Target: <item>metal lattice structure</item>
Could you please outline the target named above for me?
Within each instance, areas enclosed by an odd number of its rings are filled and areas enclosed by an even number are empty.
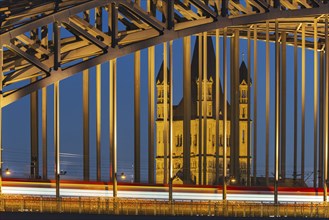
[[[88,132],[88,83],[88,69],[96,65],[97,96],[96,103],[97,169],[97,179],[100,180],[100,70],[100,64],[110,61],[110,120],[111,174],[114,196],[116,196],[116,70],[116,58],[135,52],[135,177],[136,182],[140,182],[140,142],[139,138],[140,110],[139,92],[137,90],[140,79],[140,49],[149,48],[149,73],[150,81],[154,81],[154,46],[165,42],[164,57],[167,57],[167,42],[169,42],[169,65],[164,61],[165,69],[172,64],[172,40],[184,37],[183,56],[184,82],[190,79],[190,35],[200,34],[205,40],[208,35],[223,36],[224,55],[226,55],[228,36],[236,47],[231,49],[232,63],[236,66],[238,60],[239,38],[248,38],[248,68],[250,64],[250,39],[266,41],[266,85],[269,85],[269,42],[275,42],[275,183],[276,193],[278,185],[280,168],[281,175],[285,175],[285,163],[279,168],[279,157],[286,158],[285,154],[279,153],[279,145],[285,150],[284,137],[278,136],[285,127],[280,127],[279,121],[284,124],[285,114],[280,115],[280,108],[285,110],[285,104],[280,105],[281,98],[285,96],[285,89],[279,90],[286,81],[280,79],[280,74],[284,75],[286,70],[280,70],[285,63],[280,63],[280,45],[282,45],[282,56],[286,58],[286,44],[302,48],[302,118],[302,152],[305,148],[305,49],[308,48],[320,53],[322,65],[320,71],[320,100],[327,100],[323,103],[314,103],[314,107],[320,105],[319,121],[320,129],[314,131],[314,136],[320,135],[320,147],[314,146],[315,152],[325,156],[320,160],[319,167],[323,173],[321,182],[326,190],[328,175],[327,167],[328,144],[328,89],[329,55],[328,24],[329,4],[327,0],[180,0],[149,0],[145,2],[138,0],[51,0],[21,1],[5,0],[0,2],[0,73],[1,90],[0,108],[4,107],[27,95],[31,95],[31,144],[31,161],[35,164],[31,173],[38,174],[38,159],[37,110],[37,91],[42,89],[43,97],[46,93],[45,88],[54,83],[55,117],[55,128],[56,180],[58,184],[60,175],[59,162],[59,82],[75,74],[83,72],[84,82],[83,90],[84,98],[84,156],[84,178],[89,179],[89,154],[88,145],[89,141]],[[154,152],[154,124],[154,85],[149,84],[150,95],[149,100],[149,173],[150,183],[154,180]],[[267,134],[266,178],[268,182],[268,145],[269,90],[266,90],[266,117]],[[184,142],[188,143],[190,130],[189,120],[190,112],[186,111],[184,118]],[[42,140],[46,144],[46,123],[43,119]],[[170,147],[169,149],[169,185],[172,179]],[[184,162],[189,163],[188,148],[184,148]],[[190,88],[184,84],[184,97],[190,96]],[[224,82],[227,74],[227,61],[225,56],[224,60]],[[226,169],[224,169],[224,194],[226,189]],[[183,106],[189,106],[191,101],[186,97]],[[184,166],[184,176],[189,174],[188,166]],[[254,57],[257,57],[257,45],[254,43]],[[318,115],[314,114],[314,122],[317,126]],[[202,59],[207,60],[207,53],[205,49]],[[41,109],[47,109],[44,100]],[[304,168],[302,163],[302,178],[304,180]],[[315,54],[314,64],[319,60]],[[171,121],[167,114],[164,120]],[[216,56],[220,53],[216,45]],[[316,63],[315,75],[319,71]],[[172,92],[163,96],[172,96]],[[218,134],[215,145],[218,146]],[[57,184],[57,196],[60,188]],[[1,172],[1,155],[0,157],[0,174]],[[233,107],[236,114],[238,108]],[[167,82],[166,74],[163,81]],[[43,154],[45,162],[47,155]],[[42,173],[45,178],[48,173]],[[315,160],[315,174],[317,165]],[[314,96],[319,97],[316,91]],[[228,113],[224,111],[225,118]]]
[[[247,29],[253,24],[262,23],[267,20],[279,19],[280,29],[284,29],[288,32],[293,32],[301,22],[313,23],[314,17],[319,17],[328,12],[328,6],[325,1],[240,1],[203,1],[199,0],[183,1],[148,1],[146,9],[141,7],[138,2],[125,0],[109,1],[62,1],[20,1],[16,3],[9,1],[0,2],[1,18],[1,43],[4,48],[3,61],[3,99],[0,106],[5,106],[32,92],[101,63],[163,42],[198,33],[225,27],[243,27]],[[55,22],[75,35],[71,37],[58,37],[59,45],[48,37],[54,31],[52,26]],[[89,10],[96,10],[96,16],[95,21],[91,22]],[[319,22],[319,36],[324,36],[323,25]],[[32,32],[39,29],[42,38],[38,38]],[[306,33],[311,35],[313,27],[306,27]],[[58,51],[58,64],[54,63],[56,51]],[[264,23],[258,30],[265,32]],[[104,21],[104,12],[108,14],[108,20]],[[29,80],[37,78],[36,82],[30,83]],[[275,29],[272,21],[270,30]],[[320,41],[319,48],[323,46]],[[61,67],[56,69],[56,65]]]

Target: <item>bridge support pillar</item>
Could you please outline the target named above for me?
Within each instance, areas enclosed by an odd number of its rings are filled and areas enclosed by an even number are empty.
[[[297,179],[297,149],[298,125],[297,117],[298,99],[297,101],[298,93],[298,54],[297,35],[297,30],[295,30],[294,35],[294,157],[293,174],[293,178],[295,182]]]
[[[215,38],[216,46],[216,77],[215,81],[216,93],[215,97],[216,101],[215,100],[216,105],[215,109],[216,109],[215,115],[216,119],[216,148],[215,152],[216,156],[215,161],[215,173],[216,171],[215,180],[215,184],[218,185],[219,183],[219,174],[220,176],[219,169],[219,144],[220,146],[219,139],[219,135],[220,131],[219,126],[219,121],[220,103],[220,99],[219,95],[221,91],[219,90],[220,88],[220,69],[219,71],[220,65],[220,61],[219,63],[220,57],[220,52],[219,33],[219,29],[216,29],[216,34]],[[217,3],[217,7],[219,7],[218,1]]]
[[[200,112],[203,116],[203,184],[206,185],[208,184],[207,179],[208,181],[207,174],[207,146],[208,148],[207,143],[208,142],[207,135],[207,78],[208,80],[207,74],[208,70],[207,69],[207,62],[208,64],[207,57],[207,40],[208,42],[207,32],[204,32],[203,35],[203,83],[202,87],[203,91],[203,100],[202,105],[203,103],[203,109],[202,113]]]
[[[163,125],[164,127],[163,131],[163,135],[164,163],[164,184],[167,184],[169,179],[168,176],[168,49],[167,42],[164,42],[163,45],[163,82],[164,94],[163,109],[164,113],[163,116]]]
[[[149,48],[148,49],[148,180],[150,184],[153,184],[155,180],[154,179],[154,165],[155,167],[154,160],[155,160],[154,155],[154,93],[155,85],[154,81],[155,69],[155,47],[151,47]]]
[[[258,92],[257,85],[257,77],[258,73],[256,72],[258,71],[257,64],[258,66],[257,57],[257,49],[258,51],[257,42],[257,23],[256,25],[255,23],[253,32],[254,36],[254,54],[253,58],[254,64],[253,86],[254,90],[254,113],[253,118],[254,122],[253,139],[253,184],[256,185],[257,181],[257,90]],[[247,68],[251,69],[250,67]]]
[[[82,82],[83,102],[83,180],[88,181],[90,177],[90,165],[89,167],[90,160],[90,156],[89,143],[90,139],[89,126],[89,115],[90,117],[89,110],[89,69],[85,69],[82,74],[83,74]],[[83,12],[83,17],[85,21],[90,22],[90,11],[88,10]]]
[[[89,113],[89,70],[87,69],[83,71],[83,83],[82,87],[83,93],[83,180],[88,181],[90,177],[89,170],[90,172],[89,163]]]
[[[110,181],[112,181],[113,193],[113,197],[116,198],[117,196],[117,106],[116,102],[117,104],[116,77],[116,59],[112,59],[114,60],[110,60],[109,71],[110,69],[109,86],[110,90],[109,95],[109,118],[110,130],[109,134],[110,150]]]
[[[96,68],[96,173],[97,181],[100,181],[101,179],[101,65],[97,65]]]
[[[325,20],[325,90],[324,101],[325,105],[324,114],[324,119],[325,123],[323,131],[324,135],[323,156],[323,191],[324,189],[323,197],[323,201],[327,203],[327,198],[328,178],[328,141],[329,143],[328,136],[328,129],[329,131],[328,124],[328,105],[329,99],[328,101],[329,93],[329,47],[328,26],[328,15],[326,15]]]
[[[60,128],[59,121],[60,123],[59,114],[59,89],[59,82],[55,82],[54,85],[54,137],[55,157],[55,171],[56,191],[56,198],[59,198],[60,196],[60,148],[60,137],[59,139],[60,132]]]
[[[59,106],[60,102],[59,100],[60,96],[59,87],[59,81],[54,82],[54,145],[55,159],[54,157],[55,163],[55,171],[56,193],[56,197],[58,201],[58,206],[59,204],[60,190],[60,125],[59,110],[60,110]],[[60,22],[56,21],[58,22],[54,22],[53,27],[54,39],[53,37],[54,49],[54,70],[58,70],[60,67],[61,61],[61,57],[60,50],[61,52],[60,41],[60,30],[61,26]]]
[[[148,180],[151,185],[155,182],[155,175],[154,171],[155,163],[154,140],[154,103],[155,83],[154,79],[155,75],[155,47],[153,46],[148,48]],[[155,9],[156,5],[151,1],[147,1],[147,11],[154,16],[155,16]]]
[[[191,165],[190,156],[191,151],[190,146],[191,145],[190,140],[191,127],[190,123],[191,119],[191,38],[190,36],[184,37],[183,42],[183,77],[184,105],[184,115],[183,128],[184,136],[183,134],[184,139],[183,160],[183,170],[184,184],[188,184],[191,177],[190,163]],[[199,185],[201,180],[199,178]],[[200,157],[200,151],[199,153],[199,159]],[[200,166],[199,170],[200,172]],[[200,165],[200,161],[199,164]]]
[[[274,160],[275,164],[274,171],[275,176],[274,179],[274,200],[275,206],[278,202],[278,191],[279,171],[279,159],[280,137],[280,105],[280,90],[281,86],[280,75],[280,51],[279,38],[279,34],[278,32],[279,24],[277,20],[275,22],[275,145]]]
[[[313,134],[314,140],[314,149],[313,178],[313,187],[316,188],[317,186],[317,179],[318,175],[317,171],[318,159],[318,108],[318,98],[319,100],[318,93],[318,88],[319,90],[318,83],[318,38],[317,19],[314,19],[314,70],[314,136]]]
[[[139,183],[140,181],[140,149],[140,98],[140,72],[141,60],[140,51],[136,51],[134,55],[134,182]]]
[[[223,82],[224,97],[223,104],[224,102],[224,106],[223,133],[223,145],[224,143],[223,152],[223,183],[222,198],[223,202],[226,202],[226,198],[227,178],[227,132],[227,55],[227,28],[224,28],[223,39],[223,76],[224,84]]]
[[[198,100],[200,100],[197,108],[199,109],[198,124],[199,122],[198,129],[198,184],[201,185],[202,185],[202,157],[203,147],[202,126],[202,103],[201,99]],[[198,36],[198,75],[199,85],[202,85],[202,67],[203,63],[202,56],[202,34],[201,32]],[[202,86],[199,86],[198,90],[198,94],[202,94]],[[186,65],[190,66],[190,63],[186,64]],[[184,81],[187,85],[186,79]],[[185,74],[189,74],[190,76],[190,72]],[[188,120],[190,119],[185,119]]]
[[[173,164],[172,160],[173,140],[173,41],[170,41],[169,44],[169,93],[169,202],[172,203],[173,195],[173,179],[175,178],[176,174],[173,177]]]
[[[270,184],[269,183],[269,134],[270,126],[269,128],[270,116],[270,54],[269,35],[269,21],[266,21],[266,138],[265,143],[266,141],[265,148],[266,148],[265,153],[265,173],[266,185]]]
[[[305,178],[305,88],[306,72],[305,65],[306,59],[305,61],[306,56],[305,43],[305,25],[303,22],[301,27],[302,29],[302,55],[301,66],[302,64],[301,71],[301,75],[302,73],[301,80],[301,101],[302,109],[301,116],[302,114],[301,125],[301,139],[302,137],[301,144],[301,181],[304,182]]]
[[[251,97],[250,84],[251,84],[250,80],[251,76],[250,77],[251,67],[251,31],[252,30],[248,29],[247,38],[248,38],[247,47],[247,53],[248,59],[247,57],[248,68],[249,70],[247,76],[247,86],[248,84],[247,95],[248,104],[247,111],[247,115],[248,119],[247,124],[247,149],[247,186],[250,186],[251,184],[251,148],[250,150],[251,144],[251,112],[250,114],[251,106]]]
[[[280,138],[281,136],[281,142],[280,153],[279,155],[281,163],[280,164],[280,175],[283,181],[285,181],[286,175],[286,72],[287,68],[286,53],[287,49],[286,48],[286,36],[287,36],[285,31],[284,30],[281,34],[281,43],[282,41],[281,48],[282,53],[281,60],[281,83],[282,83],[281,87],[282,91],[281,98],[281,121],[280,125],[281,129],[281,133]]]
[[[41,108],[42,114],[42,172],[43,170],[42,178],[47,180],[48,176],[48,169],[47,171],[48,165],[48,159],[47,157],[48,153],[47,134],[47,87],[43,87],[45,88],[42,88],[42,104]],[[41,44],[44,48],[48,48],[48,26],[43,26],[41,29]]]

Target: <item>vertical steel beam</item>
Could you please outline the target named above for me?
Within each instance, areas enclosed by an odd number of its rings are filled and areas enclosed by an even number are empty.
[[[230,120],[230,135],[229,139],[230,151],[230,161],[229,168],[230,176],[234,176],[235,170],[235,164],[234,159],[236,155],[235,150],[235,141],[236,135],[234,127],[235,127],[235,118],[236,116],[234,112],[236,106],[235,105],[235,97],[234,93],[235,85],[234,86],[235,79],[234,81],[235,76],[234,71],[235,73],[235,64],[234,55],[235,49],[234,51],[235,45],[235,35],[231,35],[233,36],[230,39],[230,104],[231,102],[230,115],[231,119]]]
[[[38,123],[38,117],[39,113],[38,104],[39,100],[38,99],[38,91],[37,91],[30,93],[30,139],[31,149],[30,147],[31,152],[30,173],[30,177],[36,179],[34,178],[38,178],[39,174],[39,143],[38,138],[39,140]],[[38,38],[38,29],[35,29],[30,32],[30,36],[33,41],[36,42]],[[31,83],[35,82],[38,78],[31,78]]]
[[[116,198],[117,196],[117,91],[116,86],[117,88],[116,75],[116,59],[112,59],[114,60],[110,60],[109,65],[110,74],[109,79],[109,98],[110,96],[109,105],[109,127],[110,135],[109,133],[110,149],[110,180],[112,181],[113,187],[113,197]]]
[[[302,67],[301,75],[302,73],[301,80],[301,102],[302,106],[301,125],[301,145],[302,143],[301,150],[301,180],[304,181],[305,173],[305,73],[305,65],[306,59],[305,61],[306,56],[305,45],[305,24],[303,23],[301,27],[302,29],[302,52],[301,69]]]
[[[141,182],[140,181],[140,70],[141,62],[140,51],[136,51],[134,55],[134,181],[137,183]]]
[[[216,109],[215,115],[216,119],[216,147],[215,154],[216,152],[215,165],[215,173],[216,171],[215,180],[215,184],[219,184],[219,144],[220,146],[219,139],[219,135],[220,131],[219,126],[219,122],[220,102],[220,97],[219,95],[221,91],[220,90],[220,50],[219,33],[219,29],[216,29],[216,36],[215,40],[216,44],[216,59],[215,57],[216,65],[216,84],[215,82],[216,94],[215,96],[216,100],[216,105],[215,109]],[[219,7],[218,1],[217,3],[217,7]]]
[[[199,147],[198,152],[199,152],[198,157],[198,166],[199,176],[198,174],[199,185],[203,184],[202,183],[202,150],[203,152],[202,144],[203,146],[202,137],[202,131],[203,133],[202,124],[202,68],[203,64],[202,55],[202,33],[200,33],[198,37],[198,72],[199,86],[198,90],[199,98],[199,103],[198,110],[199,108],[199,113],[198,124],[199,122],[198,131],[199,135],[197,136],[199,137],[198,142]]]
[[[280,120],[280,55],[279,34],[278,29],[279,27],[278,20],[275,20],[275,142],[274,163],[275,161],[274,172],[275,177],[274,184],[274,203],[277,204],[278,202],[278,191],[279,171],[279,160],[280,134],[280,128],[279,124]]]
[[[173,140],[173,50],[172,45],[173,47],[173,41],[170,41],[169,44],[169,82],[170,80],[169,87],[169,143],[169,192],[169,201],[172,202],[173,197],[172,192],[173,194],[173,165],[172,160]]]
[[[318,141],[318,92],[318,39],[317,20],[315,17],[314,22],[314,71],[314,158],[313,177],[313,187],[316,188],[317,186],[317,165]]]
[[[270,56],[269,37],[269,23],[270,22],[266,21],[266,138],[265,142],[266,142],[265,148],[266,146],[265,155],[265,163],[266,163],[265,167],[265,171],[266,185],[270,184],[269,183],[269,129],[270,131],[269,127],[270,105]]]
[[[54,148],[55,154],[55,172],[56,192],[56,198],[59,199],[60,195],[60,137],[59,112],[59,81],[58,81],[54,83],[54,144],[55,150]],[[61,51],[60,38],[60,30],[61,24],[58,22],[54,22],[53,26],[54,42],[54,69],[55,71],[59,69],[60,68],[61,60],[61,56],[60,49]]]
[[[116,198],[117,196],[117,93],[116,71],[117,73],[116,67],[117,67],[116,63],[116,59],[114,59],[109,61],[109,70],[110,74],[109,79],[109,130],[110,156],[110,181],[112,181],[113,197]],[[109,32],[111,36],[111,44],[112,48],[116,48],[117,44],[116,40],[118,35],[118,6],[114,2],[108,5],[108,11],[109,15],[108,16]]]
[[[324,50],[320,51],[320,95],[319,110],[319,159],[318,168],[319,166],[318,172],[319,176],[318,177],[318,187],[321,188],[323,187],[323,175],[322,177],[323,171],[323,162],[324,156],[323,158],[324,134],[324,114],[324,109],[325,105],[324,100],[323,102],[325,96],[324,93],[325,80],[324,63],[325,63],[324,58],[325,58],[324,54]]]
[[[89,151],[89,70],[87,69],[83,71],[83,99],[83,177],[85,181],[88,181],[90,176],[89,160],[90,156]]]
[[[294,156],[293,175],[293,179],[296,180],[297,178],[297,141],[298,123],[297,118],[298,106],[298,55],[297,50],[298,52],[297,37],[297,29],[294,33]]]
[[[96,65],[96,165],[97,181],[101,181],[101,64],[97,64],[99,65]],[[95,9],[95,25],[97,29],[102,30],[102,8],[98,7],[96,8]]]
[[[47,179],[47,157],[47,87],[44,87],[42,90],[42,104],[41,108],[42,114],[42,144],[43,148],[42,149],[43,167],[43,179]]]
[[[87,69],[83,71],[82,87],[83,93],[83,180],[88,181],[90,177],[90,160],[89,139],[89,135],[90,137],[89,128],[89,70]],[[84,19],[85,21],[89,22],[90,18],[90,11],[88,10],[83,13]]]
[[[234,153],[233,157],[234,167],[234,175],[236,179],[240,182],[241,181],[240,166],[240,148],[239,144],[240,136],[239,124],[240,126],[239,113],[239,75],[240,77],[239,70],[239,50],[240,46],[239,41],[239,30],[235,30],[234,45],[233,50],[234,48],[233,63],[233,83],[234,106],[233,111],[234,111],[233,115],[234,119],[233,121],[234,125],[234,128],[233,126],[235,137],[234,135],[233,143]]]
[[[101,65],[99,64],[100,65],[96,65],[96,165],[97,181],[100,181],[101,179]]]
[[[324,114],[324,119],[325,123],[324,128],[325,128],[323,132],[324,132],[323,159],[323,191],[324,189],[323,198],[324,202],[328,202],[327,201],[328,192],[327,194],[328,184],[328,134],[328,105],[329,99],[328,101],[329,95],[329,52],[328,21],[328,16],[326,13],[325,18],[325,92],[324,101],[325,105]]]
[[[30,133],[31,139],[31,158],[30,173],[30,177],[36,179],[34,178],[38,178],[39,172],[39,154],[38,149],[39,151],[38,142],[38,91],[37,91],[30,94],[30,125],[31,135]],[[35,82],[37,79],[33,78],[32,80],[31,78],[31,83]]]
[[[250,122],[251,122],[250,119],[250,97],[251,99],[250,90],[250,81],[251,61],[251,31],[252,30],[248,29],[247,36],[247,50],[248,62],[247,60],[248,66],[247,83],[248,87],[247,92],[247,97],[248,101],[247,112],[248,119],[247,124],[247,148],[247,185],[250,186],[251,184],[251,168],[250,170],[251,164],[250,165],[251,156],[251,148],[250,150],[251,142],[250,133],[251,135],[250,127],[251,129]]]
[[[255,23],[253,32],[254,34],[254,59],[253,57],[254,65],[253,85],[254,91],[254,113],[253,118],[254,122],[253,139],[253,184],[255,185],[257,181],[257,90],[258,92],[257,85],[257,78],[258,70],[257,65],[258,67],[257,56],[258,56],[257,53],[258,48],[257,47],[257,23],[256,25]]]
[[[2,138],[2,109],[3,91],[3,83],[2,85],[3,79],[3,46],[1,40],[0,43],[0,83],[1,81],[0,86],[0,195],[1,195],[3,190],[2,189],[3,185],[2,180],[2,174],[3,168],[2,170],[3,164],[3,156],[2,151],[3,153]]]
[[[224,110],[223,129],[223,141],[224,145],[223,150],[223,190],[222,197],[223,201],[226,201],[227,185],[227,136],[227,55],[227,28],[224,28],[223,39],[223,76],[224,84],[223,88],[224,92],[224,101],[223,99],[224,106]]]
[[[207,186],[207,179],[208,181],[207,174],[207,142],[208,144],[207,133],[207,85],[208,80],[207,75],[207,39],[208,41],[207,32],[204,32],[203,35],[203,86],[202,84],[203,90],[203,184]]]
[[[134,182],[139,183],[140,181],[140,129],[140,73],[141,59],[141,55],[140,51],[136,51],[134,54]],[[136,4],[140,6],[140,1],[138,0],[136,2]]]
[[[163,121],[164,125],[163,135],[164,153],[164,184],[168,183],[168,78],[167,80],[168,68],[167,61],[168,57],[167,46],[167,42],[166,42],[164,43],[163,44],[163,77],[164,99],[163,103],[164,117]]]
[[[48,153],[47,147],[48,149],[47,140],[47,87],[43,87],[45,88],[42,88],[42,104],[41,108],[42,114],[42,164],[43,176],[42,174],[43,179],[47,179],[48,177],[48,169],[47,171],[48,165],[48,161],[47,157]],[[48,49],[48,26],[42,26],[41,29],[41,45],[46,49]]]
[[[183,171],[184,183],[189,183],[191,174],[190,173],[190,151],[191,153],[190,147],[191,143],[190,140],[191,126],[190,128],[191,114],[191,65],[190,61],[191,57],[191,37],[189,36],[183,38],[183,81],[184,113],[183,130],[184,136],[183,134],[184,139],[183,146]],[[200,155],[199,153],[199,157],[200,159]]]
[[[155,154],[154,153],[154,94],[155,84],[154,80],[155,70],[155,47],[153,46],[148,48],[148,182],[151,184],[155,183],[154,182],[154,158]]]
[[[286,53],[287,49],[286,48],[286,32],[282,32],[281,40],[282,44],[282,48],[281,49],[282,53],[281,60],[281,84],[282,82],[281,89],[282,93],[281,94],[281,157],[280,155],[281,161],[281,177],[284,181],[285,180],[286,174],[286,66],[287,68]]]
[[[155,47],[153,46],[148,48],[148,182],[153,185],[155,179],[154,174],[155,161],[154,144],[154,99],[155,83],[154,79],[155,73]],[[154,6],[153,1],[147,1],[147,8],[148,12],[154,16],[155,16]]]
[[[58,81],[54,83],[54,136],[55,156],[55,169],[56,189],[56,198],[59,198],[60,196],[60,150],[60,134],[59,115],[59,83]]]

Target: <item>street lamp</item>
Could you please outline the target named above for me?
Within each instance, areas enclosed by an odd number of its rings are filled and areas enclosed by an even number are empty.
[[[11,175],[11,170],[10,172],[9,168],[6,168],[5,173],[7,175]]]
[[[122,172],[120,176],[121,180],[126,180],[126,176],[124,172]]]

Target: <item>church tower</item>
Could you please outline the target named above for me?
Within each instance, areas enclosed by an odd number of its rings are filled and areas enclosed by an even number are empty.
[[[198,53],[199,49],[198,40],[196,40],[191,65],[191,107],[190,160],[190,172],[189,183],[194,184],[214,185],[222,182],[221,180],[223,172],[223,162],[222,158],[224,146],[223,127],[223,114],[224,98],[221,83],[219,86],[220,107],[219,118],[219,175],[216,175],[216,93],[216,73],[215,68],[217,63],[211,37],[209,37],[207,44],[208,49],[207,64],[207,75],[206,79],[202,79],[201,86],[199,83],[199,57]],[[165,134],[164,127],[168,123],[164,121],[165,115],[165,105],[169,111],[168,101],[169,93],[166,99],[162,65],[160,69],[156,80],[157,98],[156,143],[156,184],[168,183],[169,161],[169,145],[168,134]],[[247,99],[249,90],[248,87],[248,71],[244,62],[242,62],[239,71],[239,109],[238,113],[239,135],[239,142],[239,151],[232,157],[239,163],[239,175],[237,176],[239,184],[247,184],[247,150],[249,138],[248,137],[248,108],[249,100]],[[173,143],[172,154],[173,174],[177,177],[172,181],[176,184],[182,184],[185,179],[183,176],[183,165],[184,133],[183,127],[184,109],[183,103],[184,96],[177,105],[173,106],[173,125],[172,137]],[[203,132],[199,132],[200,125],[199,116],[203,116],[203,112],[199,112],[199,103],[205,100],[207,105],[206,112],[206,136]],[[229,113],[227,116],[227,149],[228,165],[227,169],[230,169],[230,162],[231,157],[230,153],[231,133],[231,117]],[[203,97],[203,88],[204,80],[206,80],[206,97]],[[231,112],[231,105],[227,100],[227,111]],[[168,78],[167,91],[169,91],[169,77]],[[204,153],[204,144],[206,144],[206,153]],[[203,166],[206,159],[206,170]],[[203,118],[201,126],[203,128],[204,119]],[[200,85],[202,94],[199,93]],[[201,141],[201,150],[199,145]]]
[[[246,65],[244,61],[242,61],[242,62],[239,69],[239,100],[239,145],[240,153],[239,151],[240,176],[240,180],[242,185],[245,185],[247,182],[247,162],[248,158],[250,161],[250,154],[248,157],[248,143],[249,139],[248,134],[248,129],[250,129],[248,126],[248,104],[249,106],[248,93],[250,92],[248,84],[248,71]]]

